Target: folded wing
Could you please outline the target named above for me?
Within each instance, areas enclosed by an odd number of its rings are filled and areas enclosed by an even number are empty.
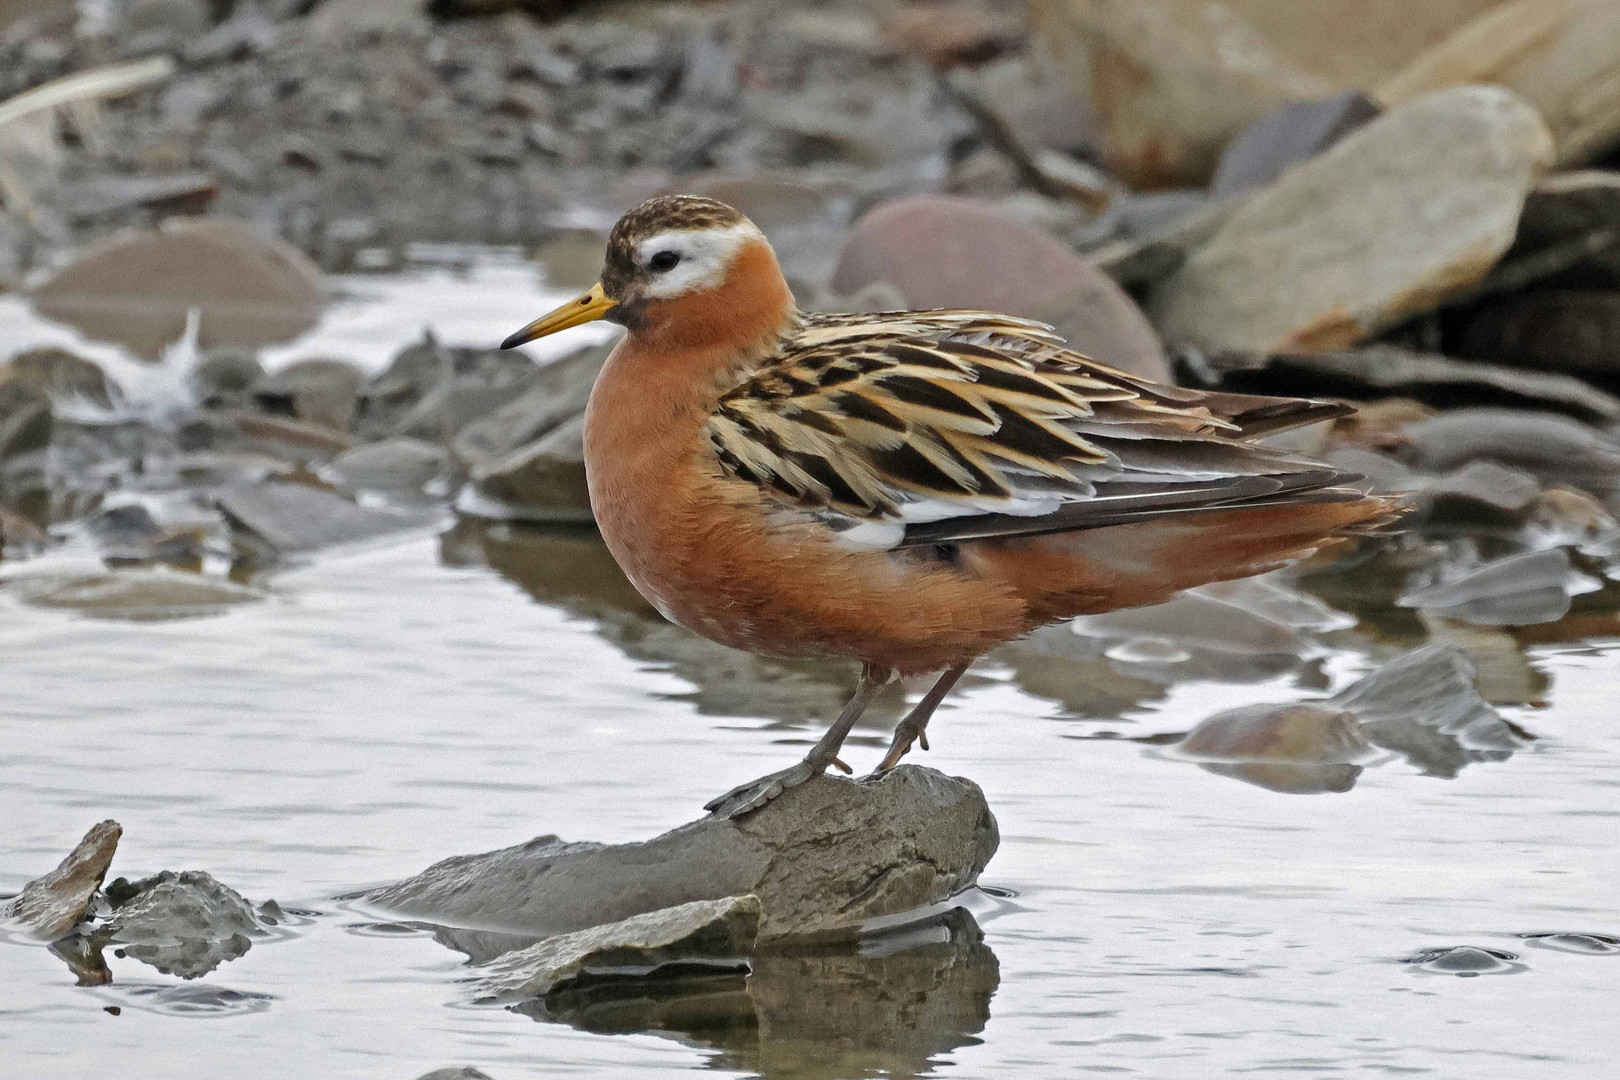
[[[981,312],[933,311],[856,315],[808,315],[770,365],[723,397],[706,425],[709,441],[723,470],[787,505],[815,514],[855,544],[884,548],[1101,527],[1154,517],[1243,504],[1354,499],[1359,493],[1335,488],[1355,478],[1253,441],[1260,437],[1348,413],[1347,407],[1325,402],[1204,392],[1152,383],[1070,351],[1042,324]]]

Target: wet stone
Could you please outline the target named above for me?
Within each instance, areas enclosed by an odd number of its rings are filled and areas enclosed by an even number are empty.
[[[439,520],[440,514],[431,510],[402,510],[362,507],[337,493],[301,483],[273,481],[252,486],[234,487],[219,494],[219,506],[233,524],[269,548],[273,554],[304,554],[326,547],[369,540],[407,529],[420,528]]]
[[[1309,704],[1286,705],[1253,705],[1227,710],[1205,719],[1187,735],[1178,748],[1184,753],[1198,757],[1235,761],[1256,760],[1313,763],[1350,763],[1370,755],[1373,749],[1359,730],[1354,714]]]
[[[792,789],[754,814],[736,821],[707,816],[642,844],[565,843],[551,836],[500,851],[445,860],[414,878],[369,892],[367,899],[402,915],[444,923],[535,934],[569,933],[677,904],[753,894],[763,906],[760,942],[851,935],[868,919],[905,912],[946,898],[971,885],[999,843],[995,822],[976,784],[904,764],[876,782],[860,783],[824,776]]]
[[[53,941],[69,933],[84,920],[114,855],[123,828],[115,821],[107,820],[95,825],[53,871],[27,883],[16,897],[0,902],[0,920],[10,920],[30,934],[43,940]]]
[[[1620,292],[1595,289],[1550,289],[1522,293],[1489,303],[1468,321],[1460,348],[1465,355],[1508,364],[1610,377],[1620,374]]]
[[[1564,549],[1523,552],[1453,572],[1441,567],[1442,580],[1411,589],[1397,600],[1398,605],[1480,624],[1516,626],[1557,621],[1570,611],[1571,597],[1600,588],[1602,584],[1575,569]]]
[[[483,993],[500,998],[543,997],[562,984],[587,976],[598,978],[638,978],[653,975],[658,968],[675,963],[739,967],[753,951],[761,917],[760,901],[752,895],[692,902],[553,937],[502,956],[481,967],[478,986]]]
[[[296,362],[258,380],[252,387],[251,395],[258,406],[268,412],[289,415],[305,422],[341,431],[348,431],[355,412],[362,376],[357,367],[345,361],[329,359],[309,359]]]
[[[1491,460],[1528,471],[1546,483],[1560,483],[1581,487],[1603,500],[1620,488],[1620,446],[1593,429],[1567,417],[1541,412],[1492,408],[1467,408],[1451,410],[1402,428],[1401,459],[1416,467],[1439,473],[1476,460]]]
[[[417,439],[401,437],[359,447],[341,454],[330,462],[323,474],[343,489],[351,491],[369,490],[406,496],[418,496],[436,480],[444,476],[450,465],[450,456],[442,447]]]
[[[249,951],[252,936],[264,932],[251,905],[237,893],[203,871],[164,872],[132,883],[121,878],[107,886],[106,895],[113,908],[107,920],[96,927],[95,934],[100,941],[117,943],[121,953],[183,978],[196,978]]]
[[[217,614],[235,606],[260,601],[265,596],[259,590],[223,579],[157,567],[140,567],[93,574],[21,575],[6,581],[6,589],[24,602],[38,607],[67,609],[98,618],[142,621],[201,617]]]
[[[1355,715],[1366,738],[1376,746],[1397,751],[1429,775],[1455,777],[1469,762],[1501,760],[1530,743],[1527,734],[1510,725],[1480,695],[1474,685],[1475,666],[1456,644],[1435,643],[1398,657],[1324,703]]]

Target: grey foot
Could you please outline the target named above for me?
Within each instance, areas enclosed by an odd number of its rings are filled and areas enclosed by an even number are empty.
[[[772,773],[735,788],[705,804],[705,808],[722,817],[735,819],[757,810],[786,791],[824,772],[828,765],[815,763],[806,759],[789,768]]]

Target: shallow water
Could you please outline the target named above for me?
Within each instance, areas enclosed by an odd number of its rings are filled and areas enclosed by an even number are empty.
[[[202,979],[186,982],[109,951],[110,984],[79,988],[65,962],[41,945],[0,942],[0,1076],[22,1078],[89,1074],[410,1077],[444,1065],[474,1065],[492,1076],[668,1077],[698,1071],[783,1077],[1328,1074],[1586,1078],[1607,1075],[1620,1051],[1612,1004],[1620,983],[1620,883],[1620,734],[1612,706],[1620,669],[1620,620],[1590,597],[1569,619],[1518,635],[1454,629],[1482,658],[1482,688],[1504,715],[1536,738],[1518,752],[1481,755],[1448,779],[1383,752],[1338,793],[1285,794],[1182,760],[1161,744],[1217,710],[1248,703],[1319,699],[1422,639],[1414,624],[1321,630],[1296,654],[1092,642],[1064,629],[982,663],[937,718],[925,763],[979,782],[999,820],[1003,840],[979,892],[961,899],[975,921],[926,926],[860,950],[762,961],[749,1007],[736,980],[715,976],[701,994],[660,1002],[581,1001],[559,1021],[472,1002],[464,956],[421,927],[391,923],[337,896],[412,873],[443,856],[505,846],[542,833],[612,842],[643,838],[694,817],[706,797],[798,755],[853,685],[853,670],[751,661],[661,624],[627,589],[591,532],[463,523],[272,573],[263,600],[189,619],[125,621],[30,605],[0,589],[0,894],[50,868],[94,821],[113,816],[126,829],[113,874],[204,868],[251,899],[296,909],[288,927]],[[287,357],[343,349],[374,367],[431,321],[448,340],[474,340],[481,319],[500,315],[489,337],[541,310],[553,297],[516,273],[455,294],[453,277],[355,284],[354,298]],[[857,768],[875,762],[899,703],[892,695],[852,746]],[[1440,952],[1456,945],[1484,950],[1486,967],[1456,971]],[[52,334],[7,308],[0,324],[9,337]],[[22,564],[37,573],[72,553]]]

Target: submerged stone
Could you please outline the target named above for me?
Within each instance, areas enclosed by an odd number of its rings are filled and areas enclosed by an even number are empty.
[[[750,895],[692,902],[637,915],[615,922],[553,937],[502,956],[482,967],[479,988],[494,997],[543,997],[558,986],[581,977],[643,977],[668,964],[679,962],[739,967],[754,950],[762,912],[758,898]]]

